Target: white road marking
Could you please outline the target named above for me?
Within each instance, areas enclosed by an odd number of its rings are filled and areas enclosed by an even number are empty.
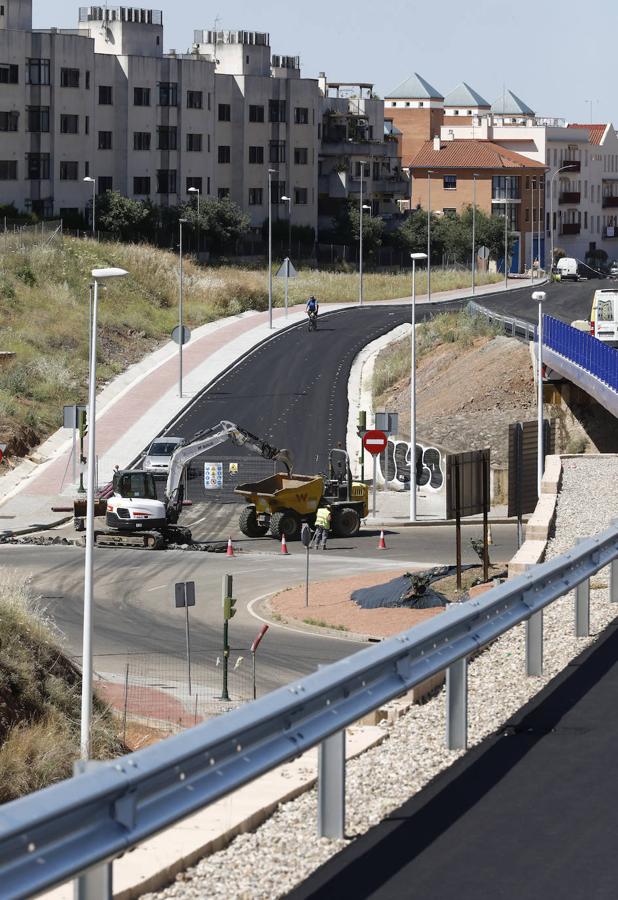
[[[167,583],[162,585],[159,585],[146,590],[146,592],[153,592],[160,589],[168,587]]]
[[[264,618],[254,611],[253,605],[266,599],[274,593],[279,593],[279,591],[273,591],[253,599],[247,606],[247,611],[255,618],[261,622],[267,624],[271,627],[280,629],[312,637],[342,641],[346,641],[352,643],[362,644],[362,641],[355,641],[345,637],[341,637],[329,634],[320,634],[307,630],[281,624],[268,619]]]

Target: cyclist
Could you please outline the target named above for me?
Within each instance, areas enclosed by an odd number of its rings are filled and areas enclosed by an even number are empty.
[[[313,295],[308,299],[306,306],[306,312],[309,317],[315,316],[317,318],[319,311],[319,303]]]

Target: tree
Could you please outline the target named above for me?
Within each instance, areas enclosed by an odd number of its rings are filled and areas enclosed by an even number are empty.
[[[148,201],[132,200],[114,191],[108,191],[97,198],[96,207],[97,226],[100,230],[112,233],[122,240],[142,240],[152,234],[158,217],[157,209]]]
[[[195,230],[200,229],[202,237],[210,251],[215,255],[233,250],[237,240],[249,231],[250,221],[248,216],[244,214],[238,205],[228,198],[221,199],[206,199],[201,201],[199,218],[197,211],[197,204],[185,204],[175,209],[176,222],[182,216]]]
[[[349,244],[360,241],[360,212],[358,203],[350,201],[340,208],[334,222],[334,231],[335,241],[345,244]],[[373,256],[383,243],[385,226],[383,220],[379,217],[371,217],[366,212],[363,216],[363,253],[368,257]]]

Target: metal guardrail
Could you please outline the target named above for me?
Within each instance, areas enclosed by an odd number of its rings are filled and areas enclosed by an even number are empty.
[[[611,387],[614,391],[618,391],[618,352],[614,349],[586,332],[576,329],[569,325],[550,316],[543,316],[543,343],[560,355],[565,357]]]
[[[440,616],[322,669],[247,706],[163,742],[114,761],[97,764],[94,770],[3,806],[0,810],[0,880],[2,898],[26,898],[80,874],[80,897],[109,897],[111,889],[109,860],[313,746],[320,744],[318,810],[321,836],[343,837],[345,760],[343,729],[369,712],[439,672],[447,670],[446,738],[449,748],[465,748],[467,741],[467,659],[520,622],[527,622],[526,669],[531,676],[543,672],[543,609],[575,587],[574,624],[576,636],[589,635],[589,578],[610,564],[610,599],[618,604],[618,519],[604,533],[583,540],[569,552],[473,600],[448,607]]]
[[[516,317],[499,314],[473,301],[469,301],[467,305],[467,309],[471,315],[482,315],[490,321],[500,323],[504,328],[506,333],[516,337],[520,337],[533,342],[536,338],[536,326],[528,321],[516,318]]]

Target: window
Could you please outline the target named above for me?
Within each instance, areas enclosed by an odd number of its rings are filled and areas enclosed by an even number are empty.
[[[17,180],[17,162],[12,160],[0,160],[0,181],[13,180]]]
[[[306,165],[308,162],[308,148],[294,148],[294,163],[297,165]]]
[[[294,118],[295,124],[309,124],[309,112],[308,108],[304,107],[295,107],[295,113]]]
[[[286,160],[286,148],[285,141],[269,141],[269,163],[284,163]]]
[[[230,163],[231,159],[231,153],[230,146],[224,145],[218,145],[218,162],[222,164]]]
[[[260,146],[249,146],[249,164],[264,164],[264,148]]]
[[[367,179],[370,177],[370,167],[369,163],[360,164],[362,163],[358,161],[354,163],[355,171],[355,177],[360,179],[361,175],[361,164],[363,171],[363,177]]]
[[[149,195],[151,191],[151,177],[143,176],[141,177],[134,177],[133,182],[133,193],[136,195],[143,195],[141,196]]]
[[[149,151],[151,148],[151,132],[134,132],[134,150],[139,151]]]
[[[286,185],[284,181],[277,181],[273,180],[271,183],[271,203],[278,204],[282,202],[281,197],[286,195]]]
[[[49,130],[49,106],[29,106],[25,108],[28,119],[28,130],[36,134],[47,133]]]
[[[60,132],[63,134],[77,134],[79,130],[79,116],[64,114],[60,116]]]
[[[18,65],[0,64],[0,84],[18,84]]]
[[[27,77],[27,83],[34,85],[50,85],[50,61],[47,59],[28,59],[26,67]]]
[[[202,91],[188,90],[187,93],[187,109],[203,109],[203,95]]]
[[[110,176],[99,176],[97,183],[98,190],[98,194],[103,194],[107,192],[111,192],[113,189],[113,178]]]
[[[295,205],[306,205],[308,201],[308,192],[306,188],[295,188],[294,195],[294,201]]]
[[[203,181],[202,177],[192,176],[194,177],[186,177],[186,192],[189,192],[190,189],[193,188],[197,190],[202,194],[202,187]]]
[[[157,129],[157,149],[165,151],[170,151],[177,150],[177,126],[159,126]]]
[[[78,161],[62,161],[60,164],[60,180],[65,181],[76,181],[78,178]]]
[[[150,88],[144,87],[134,87],[134,106],[140,106],[149,107],[151,102],[150,97]]]
[[[456,214],[456,209],[454,208],[443,208],[443,215],[448,216],[446,215],[455,216]]]
[[[249,191],[249,206],[259,206],[263,205],[263,188],[250,188]]]
[[[456,190],[457,186],[457,177],[453,175],[445,175],[443,178],[443,184],[444,190]]]
[[[217,196],[218,194],[218,199],[222,200],[223,199],[229,198],[230,194],[230,189],[226,187],[218,188]]]
[[[178,87],[177,83],[169,82],[159,82],[159,106],[170,107],[178,105]]]
[[[187,151],[200,152],[202,151],[203,143],[203,137],[201,133],[188,133],[186,137],[187,138],[186,147]]]
[[[530,209],[526,207],[525,209],[524,220],[527,223],[529,223],[530,219]]]
[[[85,74],[85,87],[88,91],[90,88],[90,72],[88,69]]]
[[[50,176],[50,154],[46,153],[26,153],[27,173],[26,178],[29,180],[47,180]]]
[[[218,106],[218,121],[231,121],[231,104],[221,104],[221,102]]]
[[[74,88],[79,88],[80,77],[80,73],[79,69],[71,68],[65,68],[61,68],[60,79],[61,87]]]
[[[86,161],[84,165],[84,174],[87,178],[90,174],[90,165],[89,161]]]
[[[210,195],[211,191],[211,180],[209,175],[207,178],[207,194]]]
[[[111,150],[113,142],[113,133],[110,131],[98,131],[98,150]]]
[[[157,194],[176,194],[176,189],[177,174],[176,170],[157,170]]]
[[[19,113],[16,111],[9,111],[7,112],[0,112],[0,132],[18,132]]]
[[[497,200],[512,199],[520,199],[519,186],[519,176],[492,176],[492,199]],[[498,215],[503,213],[497,212]]]
[[[87,136],[89,133],[89,124],[90,120],[89,116],[85,116],[84,127],[84,132]]]
[[[100,85],[99,88],[99,105],[113,105],[113,93],[112,86]]]
[[[373,179],[378,180],[380,177],[380,166],[379,162],[373,162],[372,167],[372,175]]]
[[[269,100],[269,121],[276,123],[284,123],[286,120],[286,100]]]
[[[264,106],[260,105],[249,105],[249,121],[256,123],[264,123]]]

